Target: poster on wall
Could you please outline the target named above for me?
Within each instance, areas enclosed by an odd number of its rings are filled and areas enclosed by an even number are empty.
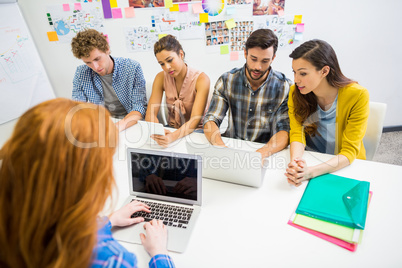
[[[153,46],[158,40],[159,33],[157,29],[146,26],[137,26],[133,27],[127,27],[124,29],[126,45],[128,52],[136,52],[153,51]]]
[[[190,12],[171,12],[167,9],[159,9],[154,11],[152,17],[151,15],[152,26],[155,27],[160,34],[170,34],[175,36],[179,39],[185,40],[186,39],[202,39],[204,36],[204,24],[200,23],[198,14],[194,14]]]
[[[245,47],[245,43],[247,39],[254,29],[254,22],[252,21],[236,21],[236,26],[231,29],[230,32],[230,50],[233,51],[243,51]]]
[[[226,0],[226,5],[230,6],[231,5],[238,5],[251,4],[252,2],[252,0]]]
[[[278,39],[278,49],[285,48],[291,45],[295,42],[295,37],[297,24],[293,24],[293,16],[285,16],[281,17],[277,16],[263,16],[254,18],[255,29],[270,29],[277,35]]]
[[[54,31],[57,33],[58,41],[64,43],[70,43],[72,38],[80,31],[84,29],[95,29],[101,32],[105,31],[104,30],[103,21],[104,20],[100,2],[94,2],[90,3],[82,3],[78,6],[73,4],[53,5],[47,6],[47,17],[49,25],[52,29]]]
[[[206,46],[214,46],[226,44],[229,44],[229,30],[226,25],[224,21],[214,21],[216,22],[205,23],[205,34]]]
[[[163,7],[164,9],[165,5],[164,0],[129,0],[128,2],[130,7],[139,8],[146,8]]]
[[[194,14],[190,12],[180,12],[178,15],[178,20],[179,22],[178,27],[174,28],[174,34],[179,37],[178,38],[183,40],[190,39],[203,39],[204,35],[204,24],[200,23],[199,18],[199,14]]]
[[[285,7],[285,0],[253,0],[253,16],[268,15],[277,15],[282,16],[284,15]]]

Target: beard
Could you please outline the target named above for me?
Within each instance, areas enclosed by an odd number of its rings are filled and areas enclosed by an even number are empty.
[[[249,68],[247,62],[246,64],[246,70],[248,71],[249,77],[253,80],[259,80],[269,71],[270,67],[269,67],[265,70],[264,71],[260,71],[253,69],[251,69]],[[252,72],[257,72],[261,74],[256,78],[254,78],[251,73]]]

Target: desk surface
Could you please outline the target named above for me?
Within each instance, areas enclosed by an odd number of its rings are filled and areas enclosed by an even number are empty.
[[[270,157],[267,171],[262,185],[259,189],[207,179],[203,179],[202,209],[186,251],[182,254],[170,253],[177,267],[315,267],[402,267],[402,232],[398,225],[402,220],[401,212],[402,199],[398,197],[402,187],[402,166],[398,166],[368,161],[357,160],[351,165],[333,174],[360,180],[369,181],[373,196],[368,213],[362,244],[358,245],[356,252],[351,252],[286,224],[297,206],[307,184],[306,181],[298,188],[289,185],[286,180],[284,174],[289,158],[289,150],[284,150]],[[128,193],[128,178],[126,158],[126,148],[131,147],[150,148],[146,143],[146,137],[139,137],[141,132],[140,127],[136,125],[120,133],[120,143],[114,159],[115,171],[118,193],[116,208],[120,207]],[[178,152],[186,152],[185,142],[207,143],[203,134],[193,133],[163,150]],[[149,256],[140,244],[121,243],[129,250],[137,255],[140,267],[148,267]],[[255,151],[260,145],[249,142],[225,139],[231,147]],[[306,152],[304,156],[309,166],[329,159],[330,155]]]

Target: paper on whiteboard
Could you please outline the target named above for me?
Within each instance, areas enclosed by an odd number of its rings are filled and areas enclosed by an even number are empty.
[[[43,101],[54,98],[54,94],[29,31],[21,14],[17,4],[2,4],[0,11],[0,47],[0,105],[1,109],[0,118],[0,124],[7,122],[18,117],[29,108]]]

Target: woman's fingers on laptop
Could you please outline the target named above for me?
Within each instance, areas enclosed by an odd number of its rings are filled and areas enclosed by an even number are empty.
[[[112,225],[113,226],[126,226],[130,225],[144,221],[144,218],[140,217],[132,218],[130,217],[136,212],[141,211],[150,212],[149,206],[143,203],[136,201],[134,201],[124,206],[118,210],[113,213],[109,218]]]
[[[140,234],[140,238],[143,245],[145,249],[150,255],[152,257],[158,254],[167,254],[167,230],[163,223],[163,221],[154,219],[153,220],[145,224],[144,227],[146,234]]]

